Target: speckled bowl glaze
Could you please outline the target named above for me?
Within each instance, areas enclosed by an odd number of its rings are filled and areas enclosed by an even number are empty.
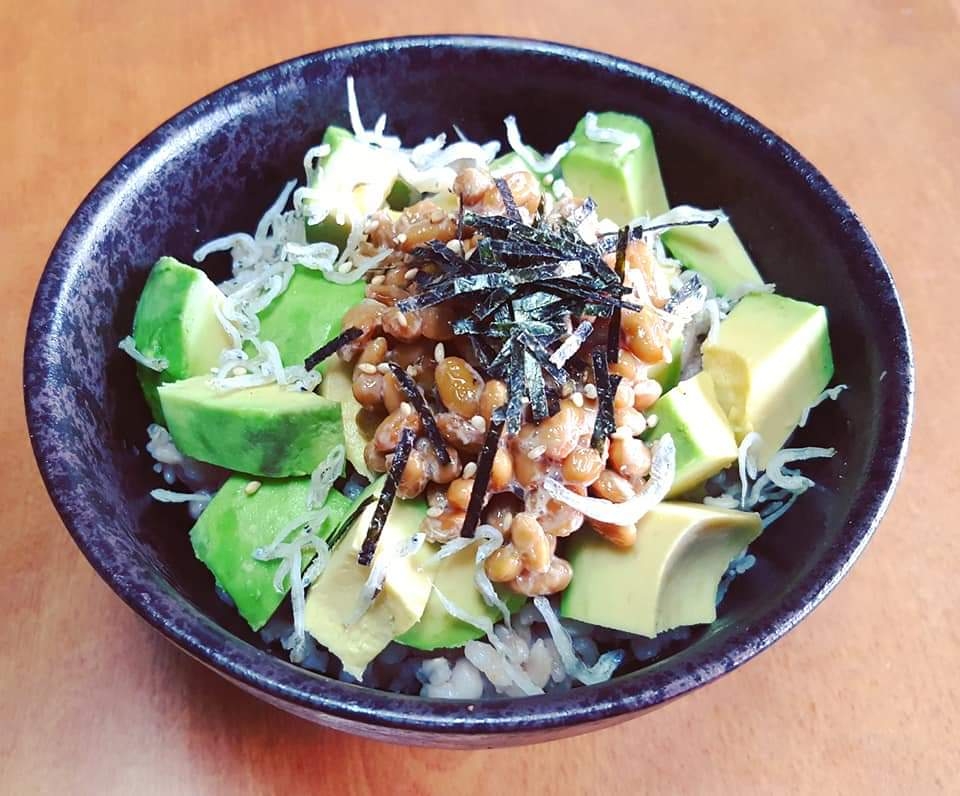
[[[890,274],[858,218],[821,174],[789,145],[753,119],[716,97],[668,74],[606,55],[543,42],[471,37],[427,37],[360,43],[305,56],[246,77],[197,102],[149,135],[120,161],[87,197],[62,232],[42,276],[29,321],[25,358],[25,401],[34,451],[49,493],[75,541],[98,572],[124,601],[180,648],[265,701],[329,727],[396,742],[457,747],[492,746],[540,741],[606,726],[664,703],[729,672],[785,634],[834,588],[867,543],[886,506],[903,462],[912,414],[913,366],[905,320]],[[800,435],[799,443],[834,445],[841,454],[808,467],[820,485],[753,546],[760,563],[732,586],[718,621],[663,661],[598,686],[542,697],[461,704],[383,693],[308,673],[272,655],[214,593],[211,577],[191,554],[183,508],[153,504],[147,493],[157,482],[144,448],[148,415],[129,360],[116,346],[130,330],[135,304],[152,262],[165,253],[188,261],[197,244],[230,231],[251,229],[286,179],[302,173],[301,156],[330,123],[346,124],[345,76],[356,76],[360,103],[370,121],[382,110],[405,141],[414,143],[454,122],[477,140],[501,136],[503,117],[515,112],[528,142],[546,151],[560,141],[585,111],[610,109],[643,115],[654,129],[666,186],[673,202],[726,208],[763,272],[784,294],[827,305],[839,380],[851,385],[840,401],[822,406]]]

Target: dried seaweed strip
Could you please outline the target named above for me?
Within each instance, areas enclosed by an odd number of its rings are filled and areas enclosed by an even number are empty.
[[[556,365],[551,361],[551,354],[537,338],[521,330],[516,337],[528,352],[540,365],[542,370],[546,371],[551,378],[561,387],[569,377],[567,373],[563,368]]]
[[[312,353],[304,361],[304,366],[307,371],[311,370],[330,356],[336,352],[342,347],[348,345],[362,336],[363,332],[360,328],[351,327],[345,330]]]
[[[450,457],[445,443],[439,431],[435,418],[422,393],[416,383],[404,369],[395,363],[389,363],[390,370],[398,382],[400,387],[418,414],[427,437],[435,449],[438,458],[442,464],[446,465],[450,463]]]
[[[610,374],[605,350],[600,347],[593,350],[592,355],[594,378],[598,396],[598,407],[591,439],[591,446],[601,452],[605,441],[615,430],[613,403],[620,376]]]
[[[375,553],[377,545],[396,495],[397,488],[413,447],[415,432],[409,428],[404,428],[401,432],[385,482],[369,525],[357,559],[360,566],[369,566]]]
[[[465,258],[448,247],[446,243],[439,240],[432,240],[422,246],[416,248],[412,253],[414,257],[443,266],[447,272],[464,273],[473,272],[470,264]]]
[[[326,540],[331,551],[339,544],[362,513],[366,507],[376,499],[372,494],[367,496],[356,505],[349,514],[336,528]]]
[[[498,177],[493,179],[505,208],[505,215],[512,220],[520,222],[522,219],[511,190],[506,180]]]
[[[576,228],[582,225],[597,208],[596,202],[592,198],[588,196],[579,207],[576,208],[566,219],[569,224]]]
[[[608,363],[615,363],[619,361],[622,312],[621,306],[616,306],[611,314],[608,328],[607,349],[607,357]],[[619,229],[614,270],[621,285],[625,276],[625,269],[626,255],[630,231],[629,225]]]
[[[510,347],[509,365],[506,369],[506,378],[508,390],[508,399],[506,413],[507,434],[514,435],[518,433],[522,422],[524,387],[523,354],[521,345],[514,342]]]
[[[524,381],[527,394],[529,398],[534,421],[541,422],[549,417],[549,410],[546,393],[546,387],[543,377],[543,372],[539,363],[529,350],[524,353]]]
[[[504,418],[496,412],[491,418],[491,422],[482,447],[476,462],[477,467],[473,480],[473,485],[460,536],[467,538],[473,538],[477,529],[483,508],[495,458],[504,426]]]

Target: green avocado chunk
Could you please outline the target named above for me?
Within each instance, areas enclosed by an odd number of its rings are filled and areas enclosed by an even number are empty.
[[[683,335],[681,330],[672,339],[670,343],[671,351],[671,362],[665,361],[649,366],[647,372],[648,377],[658,382],[665,393],[679,384],[682,364],[681,359],[683,351]]]
[[[512,150],[493,160],[489,165],[490,174],[495,177],[503,177],[509,174],[522,171],[533,173],[528,163],[518,154]]]
[[[146,399],[156,420],[162,424],[164,420],[157,392],[160,384],[206,373],[217,364],[221,351],[230,346],[230,340],[217,319],[215,311],[225,297],[202,271],[184,264],[171,257],[161,257],[152,268],[138,302],[133,324],[133,337],[137,350],[148,357],[166,359],[168,368],[161,373],[138,365],[138,376]]]
[[[668,497],[680,496],[724,469],[737,459],[738,449],[733,433],[717,400],[712,382],[708,373],[702,372],[691,378],[683,381],[662,396],[651,408],[649,413],[657,416],[657,424],[645,433],[644,440],[650,443],[670,432],[676,448],[676,474]]]
[[[387,568],[382,588],[362,616],[356,616],[362,589],[372,569],[377,567],[383,555],[394,557],[399,548],[418,532],[427,510],[425,499],[399,500],[393,502],[382,531],[371,566],[360,565],[357,560],[377,504],[372,503],[365,508],[347,534],[336,546],[326,568],[308,592],[305,609],[306,628],[313,637],[341,660],[345,671],[360,679],[366,667],[393,639],[407,631],[421,618],[430,597],[436,566],[431,560],[436,548],[428,543],[412,555],[394,558]],[[369,493],[378,493],[384,484],[382,478]]]
[[[731,288],[746,284],[761,284],[763,280],[730,222],[724,221],[711,228],[703,225],[676,227],[665,231],[662,237],[671,254],[687,268],[695,271],[710,284],[718,295],[724,296]]]
[[[468,547],[441,562],[434,580],[434,588],[465,613],[472,616],[485,616],[496,624],[501,615],[498,609],[488,606],[477,588],[474,580],[475,566],[475,547]],[[434,591],[430,597],[422,616],[416,624],[395,640],[416,649],[427,650],[459,647],[483,635],[483,631],[450,615]],[[527,599],[504,588],[497,588],[499,595],[503,599],[511,613],[518,611]]]
[[[281,592],[274,588],[274,579],[281,560],[259,561],[252,556],[256,549],[271,544],[282,529],[308,517],[307,501],[310,485],[310,478],[264,480],[254,494],[247,494],[248,475],[232,475],[212,499],[189,534],[196,557],[210,569],[221,588],[231,597],[241,615],[254,630],[259,630],[275,612],[289,590],[288,580]],[[352,502],[335,490],[331,490],[324,505],[329,515],[315,532],[325,539],[348,514]],[[316,553],[308,548],[303,553],[302,565],[305,569]],[[290,535],[294,536],[298,529],[293,529]]]
[[[650,637],[676,627],[713,622],[716,618],[716,599],[719,582],[729,565],[763,531],[759,514],[707,507],[699,503],[659,503],[637,523],[637,541],[631,548],[619,548],[585,529],[571,537],[566,553],[575,575],[561,597],[561,616],[605,627]]]
[[[350,216],[357,214],[366,216],[380,209],[389,202],[391,207],[404,207],[414,202],[418,195],[399,178],[396,160],[391,153],[359,143],[351,132],[332,124],[326,130],[322,143],[330,147],[330,153],[319,161],[320,172],[308,180],[308,188],[323,190],[326,208],[330,212],[321,222],[306,225],[307,240],[311,242],[330,242],[342,250],[351,231]]]
[[[578,123],[572,136],[575,146],[562,160],[560,165],[562,177],[575,196],[592,197],[597,204],[599,217],[611,219],[620,226],[640,216],[654,217],[667,211],[669,207],[660,171],[651,129],[647,123],[638,117],[612,112],[597,113],[597,123],[599,128],[611,128],[637,137],[639,146],[623,154],[618,154],[619,144],[589,140],[586,134],[586,117]]]
[[[758,432],[763,440],[756,450],[758,465],[764,468],[772,455],[781,448],[797,425],[804,410],[810,406],[831,380],[834,370],[826,312],[823,307],[773,294],[747,295],[721,323],[716,340],[705,342],[702,348],[704,371],[710,375],[715,386],[717,399],[726,415],[739,443],[750,432]]]
[[[185,455],[230,469],[258,476],[279,477],[310,474],[325,458],[334,446],[343,443],[340,405],[313,393],[293,390],[276,384],[223,392],[215,390],[203,376],[163,385],[159,389],[159,396],[169,431],[177,448]]]
[[[259,339],[276,343],[284,365],[302,364],[306,357],[340,333],[344,311],[363,300],[365,293],[365,283],[362,279],[350,284],[339,284],[328,281],[321,272],[296,265],[287,289],[272,302],[259,314],[260,324]],[[325,363],[321,363],[318,368],[325,371]]]
[[[352,380],[352,366],[334,356],[326,370],[320,388],[320,393],[323,397],[340,404],[341,411],[346,460],[362,475],[372,482],[376,476],[367,466],[364,456],[364,450],[369,440],[364,434],[358,422],[358,416],[363,408],[353,395]]]

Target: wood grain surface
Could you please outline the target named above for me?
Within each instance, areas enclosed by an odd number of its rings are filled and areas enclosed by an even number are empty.
[[[595,793],[927,793],[960,791],[960,554],[958,432],[957,297],[960,293],[960,26],[957,2],[876,0],[825,2],[544,2],[435,3],[301,2],[1,0],[0,10],[0,331],[0,448],[3,452],[0,570],[0,792],[7,793]],[[547,38],[601,49],[674,72],[727,98],[784,135],[824,171],[862,216],[893,270],[907,307],[919,364],[918,418],[906,472],[890,511],[862,560],[827,602],[787,638],[736,673],[647,717],[595,734],[536,747],[465,754],[383,746],[321,729],[261,704],[177,651],[121,604],[79,555],[47,498],[30,452],[22,411],[21,346],[32,293],[49,250],[70,213],[95,182],[135,141],[189,102],[236,77],[290,56],[352,40],[416,32],[487,32]]]

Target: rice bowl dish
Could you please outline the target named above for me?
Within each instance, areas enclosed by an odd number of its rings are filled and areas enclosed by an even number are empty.
[[[385,116],[366,129],[350,83],[350,130],[334,128],[305,155],[305,185],[288,184],[253,233],[214,240],[194,253],[197,264],[228,253],[233,275],[218,287],[199,269],[164,257],[155,267],[141,298],[131,336],[121,347],[137,360],[143,392],[155,415],[147,446],[165,483],[152,492],[156,500],[184,503],[195,521],[190,540],[220,593],[277,652],[312,670],[390,691],[460,699],[531,695],[601,682],[621,671],[656,659],[712,619],[730,581],[753,564],[748,546],[814,485],[794,464],[835,453],[831,448],[788,448],[790,434],[822,400],[838,399],[824,308],[780,296],[762,278],[723,211],[668,206],[649,127],[640,119],[609,113],[590,114],[546,157],[526,147],[514,120],[505,120],[506,155],[499,142],[475,143],[457,129],[408,149],[387,133]]]

